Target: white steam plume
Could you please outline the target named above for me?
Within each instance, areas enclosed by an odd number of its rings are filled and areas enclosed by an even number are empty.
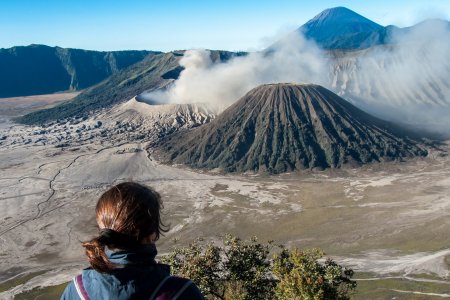
[[[303,37],[296,35],[286,40],[277,47],[277,51],[269,53],[258,52],[250,53],[246,56],[232,58],[226,63],[212,64],[208,50],[192,50],[186,51],[184,56],[180,61],[180,65],[185,68],[178,80],[174,82],[173,86],[165,91],[151,93],[145,97],[157,102],[186,103],[200,102],[215,105],[221,107],[227,107],[251,89],[261,84],[277,82],[314,82],[320,84],[326,84],[327,80],[323,74],[327,74],[326,61],[325,55],[313,43],[305,41]]]
[[[393,35],[392,46],[380,46],[369,49],[346,54],[336,58],[333,67],[330,88],[345,98],[369,112],[390,120],[425,127],[430,130],[440,132],[447,131],[450,127],[450,34],[448,23],[436,20],[422,23],[407,31],[402,31]]]
[[[329,88],[361,108],[382,118],[403,123],[422,126],[437,132],[444,132],[450,129],[450,32],[448,22],[440,21],[429,21],[418,25],[411,29],[403,29],[393,36],[392,44],[387,46],[377,46],[370,49],[357,51],[339,51],[329,52],[321,50],[313,43],[306,40],[298,34],[292,34],[284,38],[273,47],[272,51],[251,53],[246,56],[233,58],[226,63],[213,63],[207,50],[187,50],[180,63],[185,69],[171,87],[165,91],[154,92],[147,96],[159,102],[172,103],[206,103],[225,108],[238,99],[251,89],[261,84],[279,82],[316,83]]]

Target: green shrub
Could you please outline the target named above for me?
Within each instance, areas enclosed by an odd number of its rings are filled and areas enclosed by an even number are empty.
[[[255,238],[245,241],[227,234],[223,242],[223,246],[219,246],[211,242],[204,244],[201,240],[197,240],[186,247],[177,247],[168,255],[162,258],[163,262],[171,265],[173,274],[189,278],[196,284],[207,299],[240,300],[261,299],[347,299],[356,286],[356,282],[350,280],[354,272],[350,269],[346,269],[329,259],[320,264],[319,260],[324,256],[322,251],[315,249],[302,251],[298,249],[289,250],[282,247],[274,247],[272,242],[261,243]]]
[[[273,273],[279,280],[275,289],[276,298],[282,300],[294,300],[299,299],[303,300],[336,299],[341,300],[350,299],[349,295],[356,287],[356,282],[351,280],[354,273],[351,269],[345,269],[330,259],[326,259],[324,263],[319,263],[318,260],[322,258],[324,254],[321,250],[316,249],[304,250],[295,249],[291,250],[283,249],[280,253],[275,256],[273,263]]]

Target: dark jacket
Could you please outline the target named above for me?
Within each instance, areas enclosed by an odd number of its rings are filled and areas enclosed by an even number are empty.
[[[118,251],[114,252],[109,250],[105,251],[111,262],[124,266],[114,270],[112,273],[104,273],[98,272],[90,268],[82,271],[82,283],[90,299],[149,299],[153,292],[164,279],[170,275],[170,269],[168,265],[158,264],[154,261],[157,252],[155,245],[142,245],[132,251]],[[191,282],[186,281],[188,285],[176,300],[201,300],[203,298],[198,288]],[[65,300],[80,299],[73,280],[66,288],[60,300]]]

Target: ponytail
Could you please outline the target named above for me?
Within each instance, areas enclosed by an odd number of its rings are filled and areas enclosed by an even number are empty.
[[[110,273],[116,266],[116,264],[112,263],[108,258],[105,252],[105,248],[106,246],[112,249],[129,249],[135,247],[139,245],[139,240],[135,237],[121,233],[111,229],[104,228],[100,232],[100,236],[97,237],[87,242],[82,243],[82,246],[86,248],[86,254],[90,263],[92,268],[100,272],[105,272]]]
[[[92,268],[100,272],[105,272],[109,273],[115,269],[115,265],[109,260],[105,253],[105,245],[102,241],[102,237],[100,236],[89,241],[81,243],[85,249],[85,253]]]

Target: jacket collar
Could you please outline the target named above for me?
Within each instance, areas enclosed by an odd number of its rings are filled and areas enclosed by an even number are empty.
[[[123,265],[136,264],[156,264],[155,259],[157,252],[156,246],[153,244],[147,244],[143,245],[140,245],[131,249],[123,250],[118,250],[116,249],[112,250],[105,247],[105,253],[110,261],[115,264]]]

